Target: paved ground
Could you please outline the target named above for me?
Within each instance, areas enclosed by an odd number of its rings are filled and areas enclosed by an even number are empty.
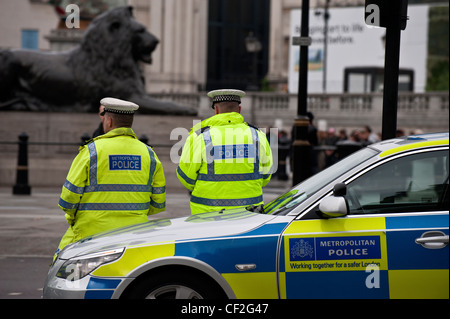
[[[0,299],[12,299],[41,298],[42,288],[52,256],[61,238],[67,227],[63,212],[57,206],[61,188],[32,188],[32,195],[12,195],[12,188],[1,187],[0,192]],[[189,215],[189,197],[187,192],[179,189],[173,192],[167,191],[167,211],[151,217],[152,219],[161,218],[171,218]],[[265,190],[263,199],[266,203],[273,199],[290,187],[290,182],[281,182],[274,179]]]

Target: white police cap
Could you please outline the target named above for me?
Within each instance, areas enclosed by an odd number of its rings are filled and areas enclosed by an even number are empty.
[[[122,114],[134,114],[135,111],[139,109],[139,106],[135,103],[115,98],[107,97],[106,98],[101,99],[100,104],[104,106],[104,111],[107,112]]]
[[[212,98],[212,108],[214,108],[214,104],[216,103],[228,101],[233,102],[241,103],[241,97],[245,97],[245,92],[240,90],[232,89],[221,89],[219,90],[214,90],[207,93],[208,97]]]

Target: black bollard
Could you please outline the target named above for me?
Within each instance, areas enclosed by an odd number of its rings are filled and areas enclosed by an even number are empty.
[[[28,135],[24,132],[19,135],[19,146],[18,161],[17,170],[16,183],[13,188],[13,195],[31,195],[31,188],[28,184]]]

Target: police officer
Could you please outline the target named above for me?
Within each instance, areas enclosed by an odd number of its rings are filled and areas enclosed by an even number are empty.
[[[90,235],[115,228],[148,221],[147,215],[155,214],[165,210],[165,179],[162,165],[152,148],[139,141],[131,127],[133,122],[134,112],[140,107],[133,103],[113,98],[104,98],[100,102],[104,109],[101,115],[104,116],[103,122],[104,134],[93,139],[86,145],[81,147],[79,152],[72,164],[63,187],[58,206],[65,212],[65,217],[70,226],[62,239],[57,252],[68,244]]]
[[[246,94],[239,90],[226,89],[212,91],[207,94],[212,100],[212,107],[215,111],[215,115],[199,123],[193,127],[185,143],[177,170],[177,176],[180,181],[187,189],[192,191],[190,202],[191,212],[193,214],[231,208],[263,204],[262,189],[269,181],[271,176],[272,158],[271,150],[265,134],[245,122],[241,113],[241,98]]]

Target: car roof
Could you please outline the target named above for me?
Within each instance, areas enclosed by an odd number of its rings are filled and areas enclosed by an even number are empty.
[[[448,146],[449,142],[449,132],[442,132],[440,133],[431,133],[415,135],[407,136],[400,137],[383,141],[370,145],[370,147],[375,149],[380,152],[380,157],[384,157],[398,153],[408,150],[415,149],[424,148],[432,146]]]

